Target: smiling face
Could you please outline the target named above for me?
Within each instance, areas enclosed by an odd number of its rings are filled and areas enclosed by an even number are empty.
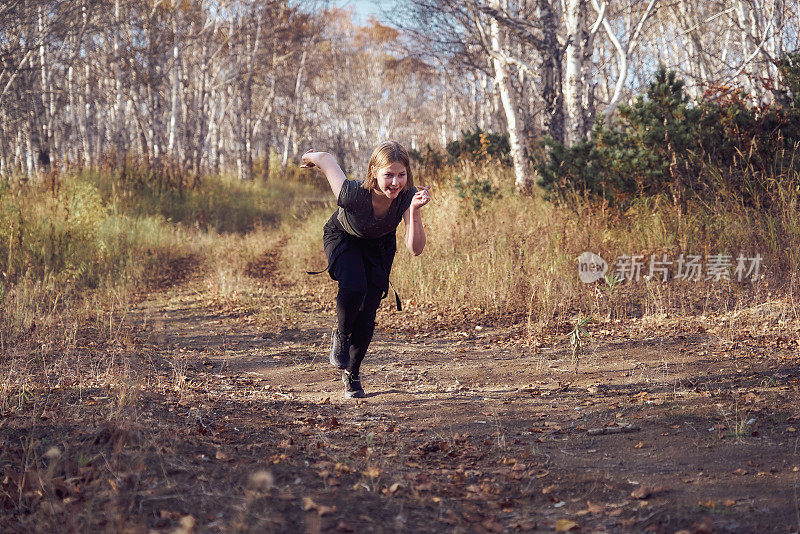
[[[401,162],[394,162],[389,165],[375,169],[377,190],[390,199],[395,199],[406,186],[408,179],[408,172],[406,166]]]
[[[411,188],[414,184],[408,153],[402,145],[395,141],[387,141],[377,147],[370,158],[363,184],[364,189],[371,191],[380,197],[387,197],[391,200],[397,197],[402,190]]]

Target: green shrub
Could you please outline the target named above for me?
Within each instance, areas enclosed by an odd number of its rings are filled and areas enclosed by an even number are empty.
[[[800,108],[800,51],[795,51],[785,55],[779,60],[778,65],[781,74],[784,87],[784,91],[785,101],[795,108]]]
[[[623,209],[636,197],[668,195],[682,214],[690,198],[710,203],[722,195],[741,205],[762,209],[775,205],[775,181],[795,176],[800,163],[794,154],[800,139],[800,109],[780,105],[754,106],[736,89],[722,87],[710,89],[697,103],[685,96],[683,83],[662,67],[656,73],[645,94],[637,97],[631,106],[621,106],[616,124],[608,128],[602,116],[595,122],[590,140],[568,148],[547,138],[536,162],[541,184],[551,196],[564,200],[577,192],[580,196],[601,198]],[[787,83],[795,83],[791,73],[798,69],[793,62],[786,70]]]
[[[465,159],[474,163],[488,163],[495,161],[507,166],[511,166],[510,147],[507,135],[484,132],[479,127],[473,131],[462,131],[461,140],[455,140],[447,144],[446,150],[453,162],[460,159]]]
[[[484,205],[492,200],[501,196],[500,191],[492,185],[491,181],[487,178],[481,179],[474,177],[468,180],[464,181],[458,173],[453,176],[453,186],[459,198],[470,203],[474,211],[478,212]]]

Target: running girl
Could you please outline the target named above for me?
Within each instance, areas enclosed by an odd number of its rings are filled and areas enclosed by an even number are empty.
[[[364,398],[365,394],[360,381],[360,366],[373,336],[376,312],[381,300],[388,294],[390,273],[396,249],[395,231],[402,218],[405,224],[405,244],[410,253],[416,256],[422,253],[426,242],[426,236],[421,219],[421,208],[430,201],[429,187],[414,187],[407,150],[399,143],[391,141],[377,146],[370,159],[364,181],[348,180],[332,155],[324,152],[307,152],[302,157],[302,167],[317,167],[323,171],[337,200],[338,209],[324,226],[323,241],[330,277],[338,281],[337,306],[337,326],[332,335],[330,363],[341,369],[346,398]]]

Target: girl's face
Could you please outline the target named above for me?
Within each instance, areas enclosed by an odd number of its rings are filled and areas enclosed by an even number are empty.
[[[376,169],[377,185],[380,192],[387,197],[391,199],[395,199],[405,187],[407,182],[407,170],[405,166],[402,162],[394,162],[387,166]]]

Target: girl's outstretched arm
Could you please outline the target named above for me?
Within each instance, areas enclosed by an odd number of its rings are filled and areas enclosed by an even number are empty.
[[[410,206],[403,215],[406,230],[405,235],[405,244],[410,253],[416,256],[420,255],[423,251],[426,243],[426,234],[421,219],[421,208],[430,201],[429,187],[418,186],[418,191],[414,196]]]
[[[313,152],[309,151],[302,155],[302,168],[319,167],[325,175],[334,194],[338,200],[339,193],[346,179],[345,175],[333,156],[326,152]]]

